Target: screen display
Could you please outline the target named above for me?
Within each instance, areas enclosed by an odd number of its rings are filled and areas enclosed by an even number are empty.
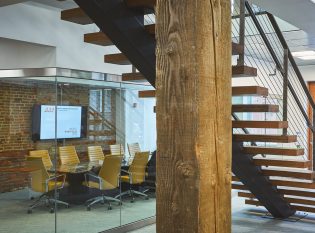
[[[34,104],[32,111],[32,140],[35,142],[39,140],[55,139],[55,135],[58,139],[70,139],[87,138],[87,127],[88,107],[84,106],[57,106],[57,113],[55,112],[56,105],[46,105]],[[57,114],[57,126],[55,123],[56,114]],[[55,133],[55,128],[57,128],[57,136]]]
[[[74,138],[81,138],[82,112],[82,106],[57,106],[57,139],[63,138],[61,139]],[[55,110],[56,106],[52,105],[40,105],[40,140],[49,139],[55,139],[55,130],[56,126],[55,121]]]

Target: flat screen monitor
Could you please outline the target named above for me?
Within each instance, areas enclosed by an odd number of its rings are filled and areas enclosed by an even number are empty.
[[[72,139],[85,138],[87,130],[87,108],[82,106],[65,106],[45,105],[34,105],[32,115],[32,137],[33,141],[53,139]],[[57,134],[55,133],[57,128]],[[56,122],[56,117],[57,119],[57,125]],[[57,114],[56,111],[56,107],[57,109]]]

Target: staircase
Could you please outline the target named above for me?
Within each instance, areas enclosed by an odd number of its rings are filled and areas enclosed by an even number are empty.
[[[294,214],[296,210],[315,213],[315,194],[314,174],[312,165],[313,149],[309,146],[312,135],[311,131],[313,126],[311,118],[315,105],[308,92],[294,61],[290,57],[290,52],[283,42],[276,24],[269,13],[264,14],[270,22],[267,26],[276,32],[278,36],[278,47],[276,42],[271,44],[263,28],[258,26],[263,22],[257,12],[253,12],[252,7],[246,2],[244,6],[234,6],[235,10],[233,15],[232,50],[233,59],[238,56],[236,64],[231,67],[233,80],[254,79],[255,85],[237,86],[232,87],[233,98],[252,98],[263,100],[258,103],[236,103],[232,105],[233,119],[233,167],[232,188],[238,190],[238,195],[245,198],[245,204],[263,206],[275,217],[286,218]],[[109,46],[116,45],[121,53],[105,55],[104,62],[120,65],[134,65],[140,72],[127,73],[122,76],[123,81],[136,82],[148,81],[155,87],[155,26],[153,21],[146,23],[145,16],[154,12],[155,0],[117,0],[97,1],[74,0],[81,8],[66,10],[61,13],[61,19],[82,25],[96,23],[101,31],[84,35],[84,42],[102,46]],[[288,59],[293,68],[288,68],[288,64],[279,62],[279,53],[274,51],[279,50],[280,44],[289,55]],[[139,98],[150,98],[155,97],[155,91],[139,91]],[[250,47],[254,44],[263,44],[265,54],[259,54]],[[283,100],[280,104],[273,100],[275,93],[279,93],[278,86],[283,94]],[[295,114],[304,116],[307,124],[299,125],[294,118]],[[251,36],[245,37],[250,34],[259,36],[259,43],[250,42]],[[296,84],[302,86],[303,94],[294,90]],[[274,64],[275,74],[266,72]],[[297,130],[302,131],[304,136],[297,135]],[[276,83],[277,78],[281,79],[281,83]],[[267,116],[277,116],[271,119]],[[244,14],[246,5],[247,14]],[[310,110],[304,110],[310,106]]]
[[[108,144],[115,144],[116,140],[116,134],[119,134],[119,130],[116,129],[115,125],[105,119],[102,114],[90,106],[88,108],[88,126],[89,124],[88,135],[89,139],[94,142],[95,146],[96,145],[98,144],[103,145],[105,140]]]

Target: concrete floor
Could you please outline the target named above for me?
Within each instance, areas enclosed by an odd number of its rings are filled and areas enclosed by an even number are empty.
[[[315,214],[309,214],[303,219],[299,221],[295,222],[284,221],[266,218],[266,213],[264,208],[260,208],[256,207],[246,206],[243,199],[236,197],[235,196],[232,200],[233,209],[232,207],[232,233],[251,233],[255,232],[264,233],[315,233]],[[146,227],[129,233],[156,233],[156,225],[151,225]]]
[[[57,214],[57,233],[95,233],[132,222],[140,220],[144,218],[150,217],[155,215],[155,198],[151,196],[150,200],[145,200],[141,198],[137,198],[135,203],[131,203],[128,200],[124,201],[121,207],[114,203],[112,210],[108,210],[106,204],[104,205],[99,204],[92,207],[92,211],[87,211],[85,205],[73,205],[68,209],[61,207]],[[32,214],[27,214],[28,205],[32,203],[29,199],[29,195],[27,189],[15,192],[0,194],[0,233],[51,233],[55,232],[55,214],[50,214],[46,206],[41,206],[35,209]]]
[[[121,209],[118,205],[113,204],[113,210],[107,210],[107,206],[97,205],[90,211],[86,211],[85,205],[72,205],[70,209],[61,208],[57,214],[57,233],[94,233],[122,225],[155,215],[155,198],[150,198],[149,200],[139,199],[134,203],[130,203],[129,201],[125,201]],[[55,232],[55,215],[49,213],[47,208],[43,206],[38,208],[31,214],[26,213],[27,207],[31,202],[28,197],[28,191],[24,190],[11,193],[0,194],[0,233],[50,233]],[[253,207],[244,205],[244,200],[235,196],[232,199],[233,208],[232,209],[232,233],[251,233],[255,232],[282,233],[315,233],[315,215],[309,214],[303,219],[297,222],[293,222],[276,220],[265,217],[266,213],[263,208]],[[151,225],[131,233],[156,233],[155,225]]]

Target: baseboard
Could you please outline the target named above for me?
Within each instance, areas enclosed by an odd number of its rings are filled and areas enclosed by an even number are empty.
[[[123,233],[136,230],[142,228],[146,226],[151,225],[156,223],[156,216],[153,216],[139,221],[133,222],[129,224],[123,225],[119,227],[114,228],[100,232],[101,233]]]

